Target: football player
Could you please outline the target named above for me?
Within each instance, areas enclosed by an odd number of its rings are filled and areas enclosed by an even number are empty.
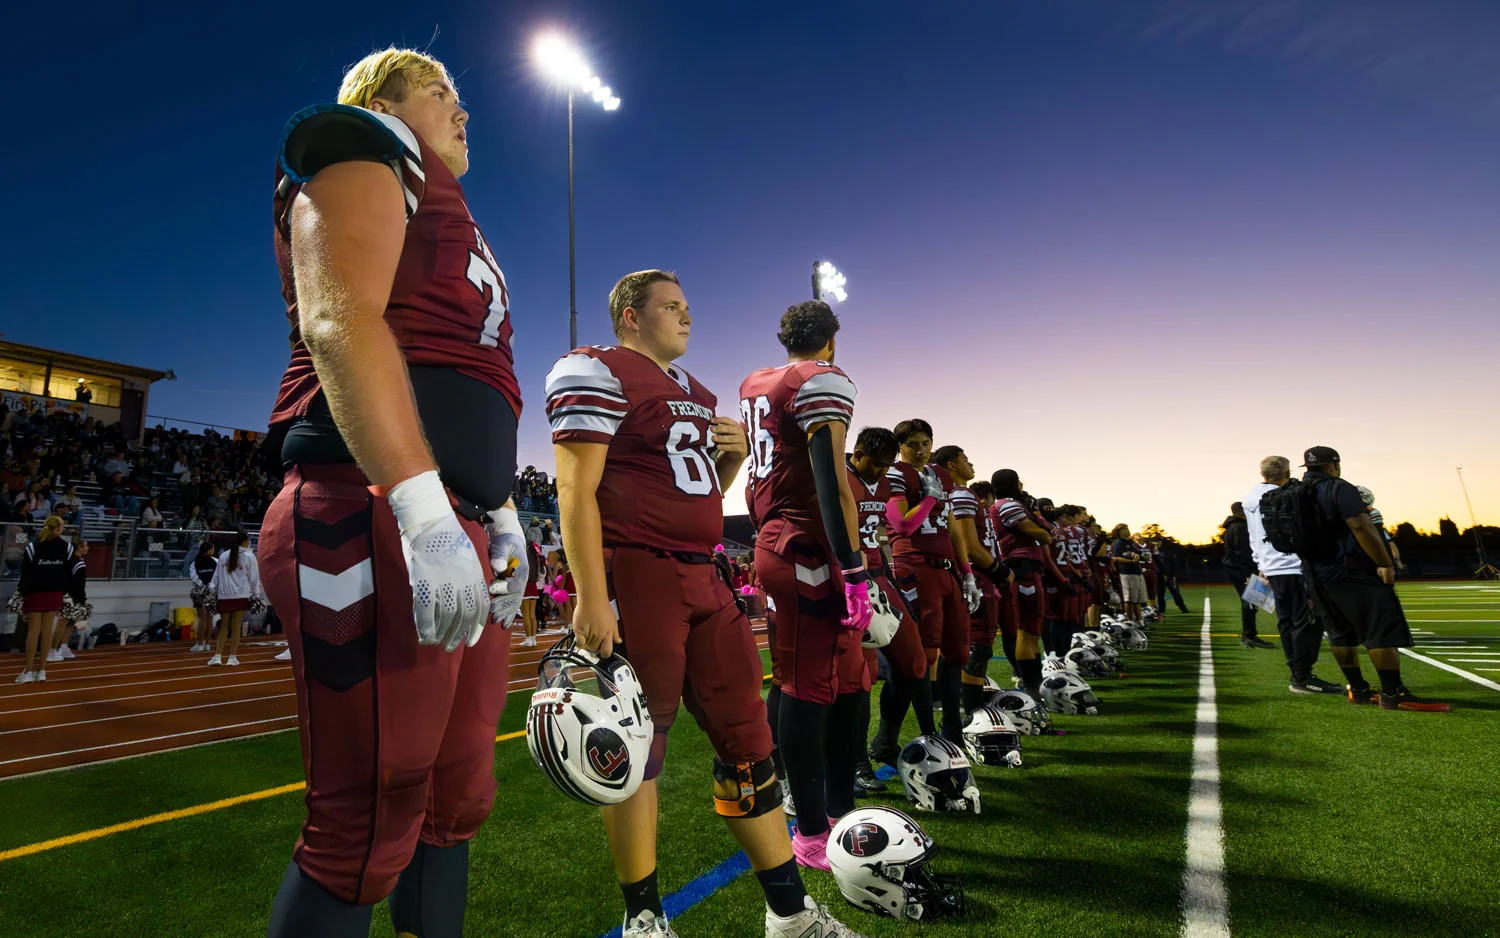
[[[895,637],[881,652],[865,651],[872,684],[879,669],[877,656],[883,653],[887,664],[888,680],[916,681],[925,675],[926,661],[918,626],[904,599],[896,588],[881,546],[881,531],[888,530],[887,511],[891,491],[886,476],[899,454],[899,446],[893,433],[885,428],[868,427],[861,430],[848,463],[849,483],[858,503],[860,535],[867,569],[880,572],[876,579],[901,621]],[[870,710],[869,695],[867,691],[862,701],[860,719],[861,760],[856,769],[856,785],[860,793],[884,791],[885,786],[874,773],[864,744],[869,734]]]
[[[945,470],[929,466],[933,440],[931,424],[920,418],[899,423],[893,430],[900,445],[900,459],[887,474],[891,486],[887,512],[897,584],[909,597],[914,590],[916,610],[927,666],[923,677],[915,681],[889,680],[881,690],[879,727],[870,747],[871,759],[895,766],[899,751],[899,736],[907,711],[914,706],[922,735],[933,735],[936,729],[932,714],[932,680],[936,674],[940,653],[960,669],[968,661],[969,613],[962,580],[967,564],[961,570],[958,551],[963,549],[949,528],[949,496],[955,485]]]
[[[504,277],[468,209],[458,180],[468,168],[467,115],[444,65],[425,54],[392,48],[368,56],[346,72],[336,103],[309,107],[289,119],[279,154],[273,203],[275,247],[290,330],[291,357],[270,420],[270,451],[285,465],[285,483],[267,513],[259,545],[265,590],[286,626],[296,688],[308,814],[271,912],[269,936],[365,936],[374,903],[387,897],[395,931],[429,938],[461,934],[467,886],[468,844],[494,803],[494,735],[504,705],[510,634],[484,625],[516,618],[527,576],[523,534],[511,498],[520,397],[513,370],[509,300]],[[487,583],[506,576],[493,597]]]
[[[610,293],[609,310],[619,346],[579,348],[558,361],[547,377],[547,409],[553,435],[562,530],[578,594],[572,625],[577,643],[603,656],[618,649],[631,662],[647,698],[655,734],[642,786],[629,800],[600,809],[625,904],[624,938],[670,938],[673,934],[662,907],[657,881],[657,780],[663,768],[668,733],[682,701],[709,738],[715,752],[713,804],[749,857],[765,894],[767,938],[810,934],[853,935],[805,894],[781,807],[781,787],[770,760],[772,744],[760,691],[762,667],[748,621],[712,555],[723,534],[722,494],[748,456],[745,430],[736,420],[714,414],[718,399],[674,362],[687,351],[693,317],[676,275],[656,269],[623,276]]]
[[[940,657],[938,679],[944,713],[943,733],[951,742],[963,747],[961,709],[972,713],[982,705],[983,689],[999,621],[999,586],[1009,582],[1009,570],[985,545],[977,527],[980,500],[970,486],[976,471],[961,447],[948,445],[933,452],[933,464],[947,471],[956,484],[951,496],[950,528],[956,536],[954,542],[963,544],[961,556],[980,576],[967,572],[962,579],[970,614],[967,662],[962,666],[946,666]]]
[[[1046,611],[1043,578],[1047,554],[1052,538],[1030,507],[1017,473],[1009,468],[993,472],[991,483],[997,499],[990,511],[999,535],[1001,556],[1014,574],[1012,597],[1015,604],[1019,628],[1015,648],[1016,668],[1020,673],[1025,690],[1037,700],[1041,699],[1040,688],[1041,678],[1040,643]]]
[[[853,793],[858,756],[860,700],[871,684],[860,642],[869,623],[871,576],[861,554],[857,503],[842,464],[848,425],[854,409],[855,386],[833,362],[839,321],[827,303],[809,300],[786,310],[777,336],[789,356],[786,364],[753,372],[740,385],[740,412],[752,440],[750,473],[754,480],[750,521],[757,527],[756,564],[761,583],[779,610],[773,654],[781,683],[778,742],[798,816],[792,848],[800,864],[828,871],[827,840],[833,821],[854,808]]]
[[[991,581],[997,595],[998,633],[1001,639],[1003,652],[1012,671],[1012,687],[1019,681],[1019,672],[1016,666],[1015,649],[1018,630],[1018,616],[1013,594],[1014,573],[1006,566],[1003,582]],[[996,502],[993,487],[987,480],[980,480],[969,485],[979,502],[979,527],[981,542],[987,551],[997,560],[1001,557],[999,534],[990,510]],[[987,664],[993,656],[993,634],[988,645],[976,648],[974,644],[978,639],[971,634],[971,664],[965,667],[965,675],[975,675],[972,663],[976,655],[983,657]],[[966,690],[970,682],[965,680],[966,708],[972,711],[971,703],[976,699],[974,692]],[[982,689],[984,675],[980,675],[980,685]],[[977,697],[982,702],[982,690]]]

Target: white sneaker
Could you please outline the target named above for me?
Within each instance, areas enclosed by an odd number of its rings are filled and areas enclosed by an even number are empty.
[[[45,682],[46,678],[46,672],[44,668],[34,671],[34,680],[37,682]]]
[[[274,660],[279,661],[291,661],[291,655],[290,648],[287,648],[277,655],[275,656]]]
[[[77,657],[69,646],[65,645],[59,649],[61,660],[69,660]]]
[[[14,682],[19,684],[30,683],[35,680],[34,672],[28,671],[23,671],[15,678]]]
[[[804,896],[805,910],[788,918],[777,917],[768,907],[766,913],[766,938],[804,938],[811,935],[820,938],[866,938],[833,918],[825,907],[816,903],[811,896]]]
[[[535,647],[537,643],[535,636],[526,636],[521,643],[521,647]]]
[[[231,655],[225,663],[228,666],[239,666],[240,662],[236,655]]]
[[[190,651],[195,653],[203,651],[204,649],[201,642],[195,642]]]
[[[622,938],[678,938],[665,917],[657,918],[654,912],[648,910],[640,913],[635,919],[624,922]]]
[[[220,654],[215,654],[207,661],[207,666],[219,666],[223,664]]]
[[[62,660],[59,650],[53,649],[47,652],[46,659],[47,662],[58,662]]]

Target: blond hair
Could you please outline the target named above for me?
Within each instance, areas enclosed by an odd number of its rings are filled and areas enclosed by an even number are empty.
[[[405,100],[410,91],[434,79],[440,79],[452,85],[452,78],[443,63],[421,52],[393,47],[371,53],[348,69],[343,77],[337,100],[339,104],[368,108],[375,97],[383,98],[399,103]]]
[[[1260,471],[1264,480],[1268,482],[1279,482],[1290,477],[1290,460],[1283,456],[1268,456],[1260,462]]]
[[[38,541],[47,541],[59,536],[64,524],[63,520],[60,516],[52,515],[45,519],[38,537]]]

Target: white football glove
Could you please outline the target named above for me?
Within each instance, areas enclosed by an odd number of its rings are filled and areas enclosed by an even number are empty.
[[[931,497],[939,501],[943,500],[946,493],[935,472],[929,468],[924,468],[919,473],[922,483],[922,497]]]
[[[971,571],[962,575],[962,591],[970,613],[976,613],[982,603],[983,595],[977,584],[975,576]]]
[[[495,576],[489,587],[489,619],[504,628],[508,627],[519,616],[527,584],[531,576],[525,538],[516,510],[508,507],[488,511],[490,521],[485,528],[489,544],[488,554],[491,569]],[[510,573],[512,560],[516,561],[514,572]]]
[[[413,618],[420,645],[440,644],[450,653],[466,642],[472,646],[480,637],[488,611],[484,571],[473,543],[463,529],[436,471],[428,471],[403,481],[390,490],[387,499],[396,517],[412,592]]]

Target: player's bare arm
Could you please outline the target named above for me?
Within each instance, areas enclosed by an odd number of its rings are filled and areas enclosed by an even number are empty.
[[[578,644],[603,656],[612,654],[615,643],[622,640],[617,619],[609,601],[603,550],[602,524],[596,493],[603,474],[609,448],[607,444],[571,442],[554,444],[556,476],[561,532],[578,595],[573,621],[574,636]]]
[[[302,337],[312,356],[333,417],[359,466],[374,484],[389,486],[436,468],[423,436],[405,362],[384,317],[405,237],[406,207],[400,182],[387,165],[354,160],[328,166],[302,187],[291,212],[291,244]]]
[[[1377,572],[1381,580],[1388,585],[1394,584],[1394,565],[1380,532],[1365,513],[1344,520],[1360,546],[1377,567]]]
[[[748,434],[743,424],[732,418],[716,415],[710,424],[714,453],[715,469],[722,492],[730,487],[748,456]]]
[[[1019,521],[1016,526],[1017,530],[1044,546],[1050,546],[1052,542],[1052,537],[1046,530],[1029,519]]]

